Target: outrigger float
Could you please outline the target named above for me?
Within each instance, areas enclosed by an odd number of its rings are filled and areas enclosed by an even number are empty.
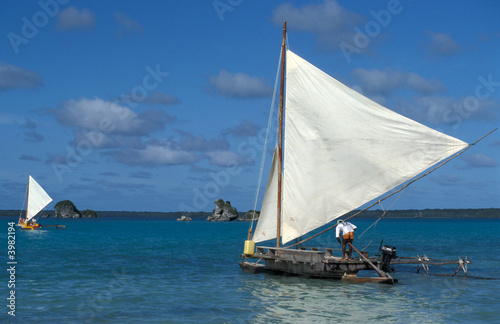
[[[261,211],[256,229],[250,228],[242,256],[244,260],[238,263],[242,269],[256,273],[267,272],[315,277],[340,279],[361,282],[370,281],[393,284],[397,281],[389,273],[390,266],[397,264],[416,264],[425,270],[431,264],[455,264],[466,273],[467,260],[436,260],[418,257],[398,258],[391,247],[382,250],[380,256],[370,256],[350,245],[359,255],[359,259],[343,260],[333,254],[334,248],[299,248],[308,240],[336,227],[335,225],[292,245],[286,245],[352,211],[375,201],[369,206],[344,220],[349,219],[378,204],[457,157],[493,131],[471,144],[432,129],[386,108],[344,85],[288,49],[286,45],[286,25],[285,21],[281,51],[281,74],[277,140]],[[375,270],[379,277],[367,278],[356,277],[361,270]],[[268,241],[276,238],[276,247],[255,246],[255,243]],[[248,259],[258,259],[254,263]]]
[[[19,218],[17,226],[24,230],[35,230],[43,228],[47,228],[66,229],[66,225],[42,225],[36,222],[36,217],[40,211],[48,205],[52,200],[52,199],[38,183],[29,175],[27,190],[27,195],[26,214],[24,219],[22,216],[22,212]]]

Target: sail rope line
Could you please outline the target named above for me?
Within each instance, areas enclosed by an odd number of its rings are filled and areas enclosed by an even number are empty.
[[[381,207],[383,212],[381,216],[366,229],[357,239],[359,239],[373,226],[374,226],[372,234],[372,237],[370,241],[366,246],[361,249],[361,251],[363,251],[369,247],[373,241],[376,227],[379,221],[386,215],[389,210],[391,210],[394,205],[399,198],[400,198],[404,191],[404,188],[398,195],[396,198],[389,207],[388,209],[384,209],[384,207],[381,200],[378,201]]]
[[[447,159],[442,162],[430,170],[416,178],[408,182],[402,187],[388,195],[376,202],[348,217],[344,221],[350,220],[355,217],[376,205],[382,201],[406,189],[410,185],[415,182],[428,175],[439,168],[443,166],[452,160],[456,158],[465,152],[470,148],[489,135],[499,128],[495,128],[483,136],[460,151],[452,155]],[[291,245],[285,248],[291,248],[310,240],[336,227],[337,223],[301,241]]]
[[[278,87],[280,77],[281,59],[281,49],[280,51],[279,60],[276,75],[273,94],[271,105],[270,113],[268,118],[268,122],[264,144],[260,166],[256,192],[252,216],[252,220],[249,227],[249,238],[250,240],[253,230],[253,226],[255,219],[256,210],[262,179],[263,171],[267,153],[267,149],[269,134],[272,124],[273,116],[276,103],[276,95]],[[277,143],[277,137],[276,140]]]
[[[24,208],[25,206],[27,210],[27,197],[29,188],[29,184],[28,187],[25,192],[25,197],[24,197],[22,209],[21,208],[19,219],[24,218],[22,217]],[[29,183],[29,180],[28,181]]]

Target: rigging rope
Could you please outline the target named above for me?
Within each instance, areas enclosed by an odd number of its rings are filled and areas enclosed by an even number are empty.
[[[378,223],[386,214],[393,206],[400,197],[404,191],[403,189],[392,203],[387,210],[385,210],[382,204],[382,202],[381,200],[378,202],[380,205],[383,211],[382,215],[371,225],[356,239],[360,239],[371,227],[375,225],[374,229],[373,230],[372,237],[370,241],[365,247],[360,250],[363,251],[368,248],[371,244],[373,240],[376,226]]]
[[[275,101],[279,82],[281,63],[281,49],[280,54],[277,72],[276,73],[275,83],[274,88],[272,100],[270,112],[268,119],[268,123],[266,133],[263,150],[261,161],[257,186],[252,217],[252,220],[249,227],[249,240],[251,237],[251,233],[253,229],[253,225],[255,220],[255,216],[258,199],[262,178],[263,170],[266,158],[269,133],[271,128],[275,105],[276,105]]]
[[[27,200],[29,188],[29,178],[28,180],[28,184],[27,188],[25,192],[25,196],[23,202],[23,206],[20,212],[19,220],[20,219],[25,217],[21,217],[23,216],[23,211],[25,206],[26,208],[27,209]],[[27,210],[25,210],[25,214],[26,212]]]

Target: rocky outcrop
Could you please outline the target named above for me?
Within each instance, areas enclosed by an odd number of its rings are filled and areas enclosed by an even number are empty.
[[[260,213],[261,212],[255,211],[255,215],[254,217],[254,212],[253,210],[249,210],[244,216],[240,216],[238,219],[238,221],[252,221],[253,218],[253,216],[255,221],[258,221]]]
[[[54,208],[55,210],[55,217],[58,218],[80,218],[83,216],[73,203],[69,200],[64,200],[66,201],[61,201],[56,204]]]
[[[54,217],[59,218],[96,218],[98,217],[96,212],[88,209],[81,212],[77,209],[75,205],[69,200],[64,200],[66,201],[61,201],[56,204],[54,208],[55,213]]]
[[[187,216],[182,216],[179,218],[177,218],[177,221],[192,221],[192,218]]]
[[[237,210],[231,206],[231,205],[229,201],[224,202],[222,199],[218,199],[220,200],[215,201],[215,207],[212,214],[207,219],[207,221],[232,221],[238,218],[239,215]]]
[[[92,210],[87,209],[82,212],[81,213],[83,218],[96,218],[98,217],[96,212]]]

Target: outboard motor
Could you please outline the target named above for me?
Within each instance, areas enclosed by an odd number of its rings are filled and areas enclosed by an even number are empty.
[[[385,272],[393,272],[394,268],[391,266],[391,262],[392,258],[396,258],[396,247],[385,245],[384,244],[381,248],[381,270]]]

